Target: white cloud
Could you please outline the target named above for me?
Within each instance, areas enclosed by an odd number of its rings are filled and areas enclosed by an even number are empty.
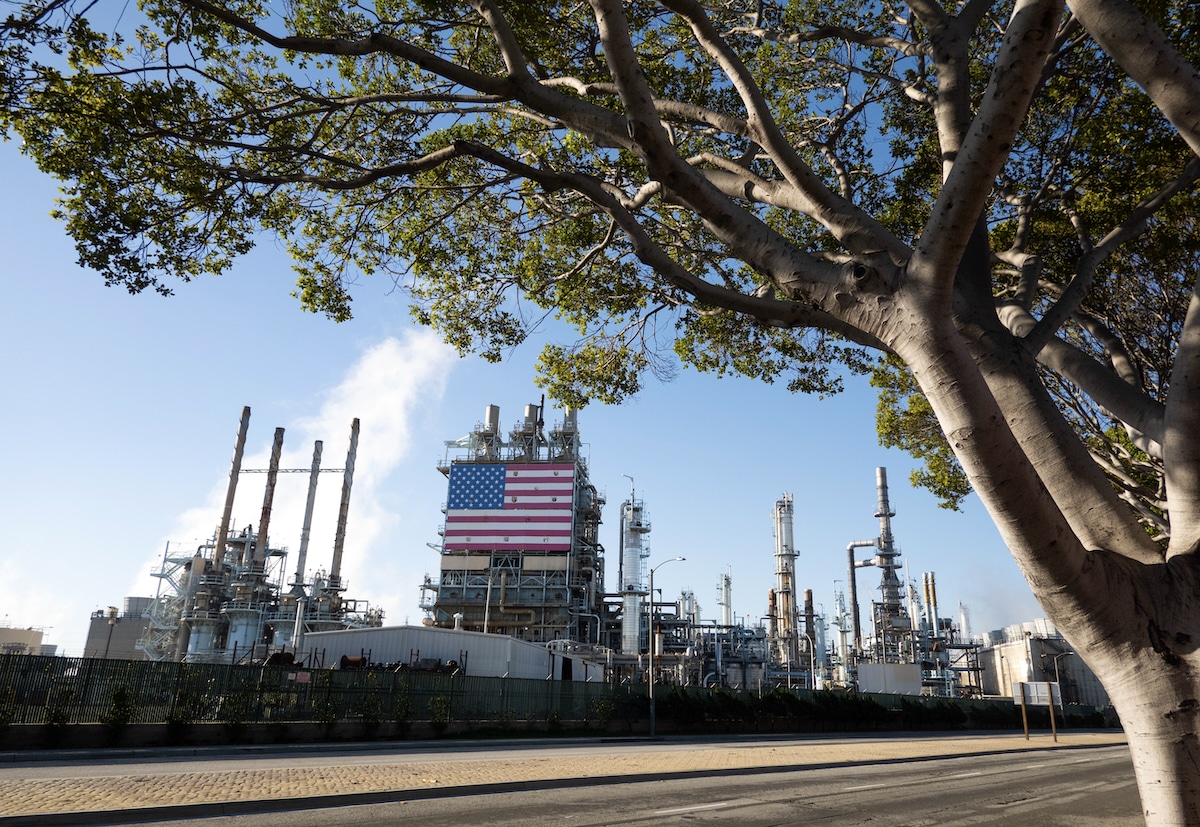
[[[414,422],[439,403],[457,359],[454,351],[425,330],[372,344],[348,370],[339,384],[320,394],[322,401],[316,412],[284,424],[286,428],[280,468],[306,470],[311,466],[314,440],[323,441],[322,469],[342,469],[345,465],[352,421],[358,417],[360,425],[341,575],[350,584],[346,597],[371,600],[372,605],[402,599],[407,604],[416,604],[416,582],[398,584],[379,574],[393,568],[397,530],[404,522],[396,512],[392,489],[406,470],[429,471],[427,460],[412,464]],[[286,581],[290,583],[295,570],[308,487],[309,473],[280,473],[277,479],[270,520],[270,546],[287,546]],[[257,532],[267,475],[244,471],[267,468],[275,423],[265,429],[253,411],[234,509],[234,524],[239,530],[250,523]],[[343,473],[320,474],[305,573],[331,566]],[[178,515],[172,534],[172,553],[188,553],[213,535],[223,509],[228,476],[215,480],[204,502]],[[158,583],[148,574],[159,566],[161,555],[148,562],[131,594],[153,594]],[[401,622],[409,608],[390,604],[388,622]],[[425,514],[420,528],[431,533],[436,524],[436,514]],[[236,435],[234,419],[230,428],[230,452]]]

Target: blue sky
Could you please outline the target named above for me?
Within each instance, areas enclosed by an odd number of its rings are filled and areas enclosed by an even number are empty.
[[[302,311],[289,295],[294,280],[286,254],[267,242],[225,276],[179,285],[175,297],[132,296],[77,267],[71,241],[49,215],[58,186],[9,144],[0,145],[0,220],[4,297],[0,319],[0,423],[8,451],[0,476],[0,620],[15,626],[41,626],[64,654],[82,653],[90,613],[157,588],[150,575],[170,541],[189,551],[211,534],[219,518],[241,408],[252,407],[245,468],[265,468],[275,427],[286,428],[283,467],[308,468],[314,439],[324,440],[324,467],[342,467],[353,417],[363,421],[342,573],[351,596],[384,608],[387,623],[420,622],[418,583],[438,570],[434,542],[447,485],[434,466],[445,454],[443,441],[466,435],[496,403],[506,432],[541,394],[532,382],[537,345],[521,347],[498,366],[458,355],[409,322],[405,301],[386,280],[366,278],[354,291],[356,319],[341,326]],[[931,496],[908,486],[909,457],[878,446],[873,424],[874,396],[864,382],[833,399],[817,400],[742,379],[719,379],[684,369],[669,384],[651,380],[635,400],[618,407],[589,406],[579,415],[593,480],[609,499],[602,530],[610,589],[616,577],[618,508],[633,477],[652,521],[650,565],[680,554],[688,560],[661,568],[654,584],[668,596],[692,589],[706,618],[717,618],[717,578],[732,570],[734,613],[753,622],[765,614],[774,579],[772,505],[784,491],[794,494],[798,579],[830,616],[836,580],[844,588],[846,543],[877,536],[875,467],[888,467],[896,539],[913,580],[935,571],[943,617],[965,603],[975,633],[1042,616],[980,503],[972,496],[960,514],[939,509]],[[271,544],[297,550],[307,475],[282,475],[272,521]],[[310,568],[329,565],[341,475],[322,475],[308,560]],[[234,511],[235,524],[258,523],[264,475],[242,475]],[[865,610],[879,576],[860,569],[860,600]]]

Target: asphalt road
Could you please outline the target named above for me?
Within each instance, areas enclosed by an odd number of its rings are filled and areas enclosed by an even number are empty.
[[[135,822],[190,827],[353,827],[360,825],[421,825],[427,827],[563,825],[567,827],[598,827],[721,824],[754,827],[801,825],[896,827],[995,825],[1003,827],[1131,827],[1143,824],[1128,751],[1125,747],[1100,747],[1082,750],[992,755],[806,770],[750,773],[701,773],[688,778],[627,783],[606,779],[603,783],[530,791],[462,795],[370,805],[161,822]]]

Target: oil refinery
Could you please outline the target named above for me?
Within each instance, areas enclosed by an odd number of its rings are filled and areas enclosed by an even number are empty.
[[[802,583],[796,547],[794,496],[784,492],[770,511],[775,547],[761,562],[773,566],[773,584],[758,622],[734,618],[732,568],[716,578],[716,615],[707,617],[690,589],[670,598],[654,587],[655,571],[683,556],[650,556],[651,512],[627,474],[628,494],[618,506],[618,547],[608,569],[599,531],[606,501],[581,446],[579,412],[568,407],[548,426],[545,401],[527,405],[512,427],[503,428],[499,406],[489,405],[467,437],[447,442],[438,467],[447,489],[435,543],[437,569],[420,583],[421,625],[384,627],[382,610],[348,596],[341,573],[359,428],[353,420],[344,468],[321,468],[322,442],[316,441],[310,468],[280,468],[283,428],[277,428],[267,469],[241,467],[251,410],[242,410],[223,511],[211,540],[185,553],[167,548],[158,572],[159,592],[154,598],[126,598],[124,614],[113,608],[93,614],[88,646],[90,655],[223,663],[281,661],[312,666],[386,664],[513,676],[761,690],[765,688],[847,689],[944,697],[1004,693],[1017,658],[992,655],[994,647],[1024,644],[1027,679],[1074,654],[1052,628],[968,640],[964,624],[942,614],[933,571],[911,581],[893,534],[886,468],[875,469],[877,536],[845,543],[845,588],[835,588],[832,617],[816,610],[812,585]],[[273,491],[280,473],[308,473],[308,497],[294,566],[287,566],[288,550],[270,545]],[[305,575],[316,488],[321,473],[341,473],[342,493],[329,566]],[[244,474],[266,475],[258,527],[234,527],[231,517],[238,481]],[[1035,659],[1032,639],[1048,641]],[[1085,672],[1081,662],[1067,661],[1076,674]]]
[[[344,469],[321,469],[322,441],[316,441],[310,469],[279,468],[285,429],[276,427],[268,469],[244,469],[241,464],[250,420],[250,407],[245,407],[240,418],[223,511],[213,538],[190,553],[175,553],[168,545],[158,572],[159,592],[142,610],[144,620],[135,647],[150,660],[226,663],[262,660],[274,654],[294,655],[303,649],[303,637],[307,632],[381,625],[383,614],[363,601],[345,598],[341,570],[360,421],[353,420]],[[285,582],[286,549],[270,547],[269,532],[277,475],[290,472],[309,473],[308,497],[292,581]],[[305,569],[318,477],[324,471],[343,474],[341,500],[330,568],[305,581]],[[264,495],[257,531],[250,524],[237,531],[231,524],[234,501],[241,474],[265,473]],[[108,621],[110,642],[115,620],[121,619],[114,610],[100,619]]]
[[[605,551],[597,539],[605,497],[592,482],[580,451],[579,412],[565,408],[561,421],[546,431],[543,404],[526,405],[522,419],[505,434],[497,405],[489,405],[469,436],[446,444],[446,457],[438,466],[449,482],[440,534],[438,577],[425,576],[420,604],[427,626],[503,635],[573,653],[589,662],[605,664],[607,680],[640,682],[652,679],[657,683],[757,689],[766,686],[817,688],[854,686],[867,690],[950,696],[973,692],[979,686],[978,645],[962,640],[957,625],[939,616],[934,574],[924,574],[922,593],[904,583],[899,553],[892,535],[886,468],[876,469],[878,537],[847,544],[849,594],[837,593],[836,637],[831,641],[825,618],[815,613],[812,588],[802,588],[797,575],[793,496],[785,493],[774,503],[774,588],[770,590],[765,624],[735,622],[731,609],[732,571],[721,576],[718,586],[719,617],[706,620],[692,591],[669,600],[657,595],[652,582],[655,569],[682,557],[649,565],[650,513],[630,479],[630,495],[620,504],[616,578],[605,588]],[[870,599],[869,628],[862,627],[857,584],[859,570],[871,567],[880,571],[877,598]],[[855,551],[870,548],[874,553],[859,560]]]

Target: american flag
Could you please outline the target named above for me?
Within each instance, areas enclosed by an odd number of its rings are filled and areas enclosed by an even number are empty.
[[[509,549],[516,550],[569,551],[571,544],[575,466],[571,464],[454,464],[450,470],[444,545],[446,551]]]

